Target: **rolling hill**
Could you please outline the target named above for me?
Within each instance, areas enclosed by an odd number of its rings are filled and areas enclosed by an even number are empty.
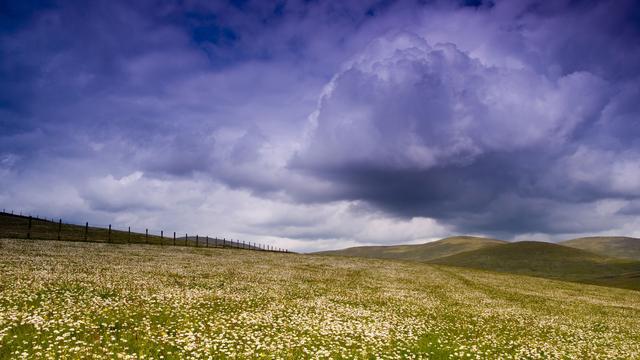
[[[640,262],[631,260],[608,257],[575,248],[550,243],[529,241],[500,244],[499,245],[456,254],[431,260],[429,263],[496,271],[596,284],[635,289],[640,289]]]
[[[322,255],[352,256],[359,257],[385,259],[394,259],[420,261],[426,261],[469,251],[487,248],[507,243],[504,241],[495,239],[469,236],[457,236],[443,239],[436,241],[423,244],[409,245],[379,246],[369,246],[353,247],[340,250],[318,252],[315,254]]]
[[[559,244],[587,251],[606,256],[631,259],[640,260],[640,239],[638,238],[615,236],[610,236],[606,237],[586,237],[569,240],[559,243]]]

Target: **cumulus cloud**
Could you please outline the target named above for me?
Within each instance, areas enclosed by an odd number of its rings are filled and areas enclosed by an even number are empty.
[[[571,44],[579,52],[588,52],[586,40],[592,33],[578,34],[569,30],[592,20],[610,31],[614,27],[605,16],[604,9],[612,9],[612,4],[572,7],[568,4],[527,8],[527,1],[516,4],[500,3],[482,12],[439,10],[436,16],[427,12],[425,25],[412,31],[393,32],[378,39],[347,63],[326,87],[310,120],[308,140],[291,162],[294,167],[347,188],[344,198],[366,200],[394,214],[435,218],[463,232],[477,231],[509,237],[537,231],[553,234],[617,229],[629,220],[612,211],[595,211],[610,201],[624,204],[638,198],[637,138],[631,135],[637,131],[639,113],[627,102],[630,82],[638,86],[638,65],[622,60],[594,56],[584,59],[564,56],[562,47]],[[598,45],[615,53],[628,52],[632,58],[638,55],[638,46],[619,42],[614,33],[597,34]],[[457,28],[466,20],[475,25],[486,24],[487,28]],[[623,61],[626,77],[620,78],[621,69],[615,68],[619,61]],[[477,43],[462,39],[466,34],[483,42]],[[545,25],[558,29],[558,33],[550,34]],[[625,17],[617,7],[613,14]],[[632,132],[623,134],[617,126]]]
[[[302,151],[297,161],[321,167],[338,167],[342,164],[358,163],[362,166],[417,169],[426,170],[440,165],[469,163],[481,155],[497,151],[515,151],[541,145],[560,145],[576,127],[602,108],[602,95],[606,88],[604,81],[588,73],[574,73],[553,81],[528,69],[511,69],[485,66],[458,49],[454,44],[437,44],[431,47],[424,39],[412,34],[402,33],[379,39],[355,61],[333,79],[326,89],[317,111],[311,120],[313,134],[307,147]]]
[[[56,0],[46,5],[20,6],[8,1],[0,33],[0,201],[7,207],[57,214],[81,221],[136,223],[270,241],[304,250],[360,244],[425,241],[457,232],[516,238],[528,237],[556,239],[573,234],[615,232],[634,233],[639,206],[640,146],[640,57],[638,8],[633,1],[504,1],[411,3],[366,0],[353,2],[297,1],[275,4],[258,1],[236,2],[99,2],[85,5]]]

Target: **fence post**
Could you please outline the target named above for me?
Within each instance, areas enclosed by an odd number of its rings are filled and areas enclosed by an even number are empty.
[[[225,245],[226,240],[227,239],[223,238],[223,243],[222,247],[225,248],[226,244]]]
[[[131,242],[131,230],[129,225],[128,229],[128,233],[127,244]]]
[[[60,241],[61,239],[61,230],[62,222],[60,218],[59,220],[58,227],[58,231],[57,240]]]
[[[209,245],[209,238],[210,237],[206,236],[206,246],[208,249]]]
[[[242,249],[245,249],[245,242],[243,239],[242,244]]]
[[[199,237],[200,236],[196,235],[196,243],[195,247],[198,247]]]
[[[173,244],[175,247],[176,243],[176,232],[173,232]]]
[[[32,221],[32,217],[30,216],[29,215],[28,224],[27,239],[31,239],[31,235]]]
[[[84,240],[85,242],[88,241],[88,222],[86,222],[85,227]]]
[[[161,246],[163,245],[164,241],[163,230],[161,230]]]
[[[109,224],[108,231],[108,241],[110,244],[111,240],[111,224]]]
[[[187,241],[188,237],[188,233],[185,233],[185,246],[188,246]]]
[[[149,243],[148,242],[148,229],[145,229],[145,244]]]

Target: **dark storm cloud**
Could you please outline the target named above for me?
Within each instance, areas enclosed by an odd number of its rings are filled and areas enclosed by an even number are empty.
[[[240,129],[259,127],[270,133],[286,132],[301,127],[320,86],[329,79],[345,50],[332,49],[336,33],[348,33],[364,21],[367,4],[297,3],[240,2],[126,2],[102,1],[87,3],[61,1],[46,4],[9,2],[4,5],[11,17],[0,36],[0,87],[0,128],[3,136],[0,152],[32,157],[46,150],[47,156],[83,156],[91,146],[90,142],[106,145],[109,151],[101,155],[138,167],[169,173],[210,170],[215,167],[210,158],[213,131],[224,126]],[[131,157],[131,152],[150,153],[151,158]],[[345,49],[350,40],[342,39]],[[140,163],[131,164],[132,158]]]
[[[602,2],[564,3],[504,2],[476,11],[460,10],[425,16],[424,25],[410,31],[391,33],[377,40],[336,75],[322,97],[312,122],[310,140],[292,161],[292,166],[346,187],[343,198],[364,199],[400,216],[426,216],[454,225],[460,232],[478,232],[511,236],[522,233],[573,233],[617,229],[625,219],[596,213],[596,203],[608,200],[632,201],[640,197],[640,160],[638,92],[640,85],[640,33],[637,21],[638,8],[631,2]],[[487,28],[458,28],[466,19]],[[449,23],[440,29],[436,23],[444,17]],[[442,34],[448,28],[458,30]]]

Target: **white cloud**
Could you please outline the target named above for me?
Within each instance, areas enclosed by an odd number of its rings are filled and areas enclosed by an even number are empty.
[[[310,143],[300,152],[299,161],[320,167],[353,164],[366,164],[387,168],[427,169],[439,165],[470,162],[483,152],[515,150],[542,144],[561,144],[574,129],[603,106],[603,93],[606,89],[606,83],[589,73],[574,73],[554,80],[529,68],[516,69],[505,67],[487,66],[450,43],[429,45],[426,39],[410,33],[402,32],[391,34],[375,41],[340,72],[325,89],[317,109],[309,122]]]

